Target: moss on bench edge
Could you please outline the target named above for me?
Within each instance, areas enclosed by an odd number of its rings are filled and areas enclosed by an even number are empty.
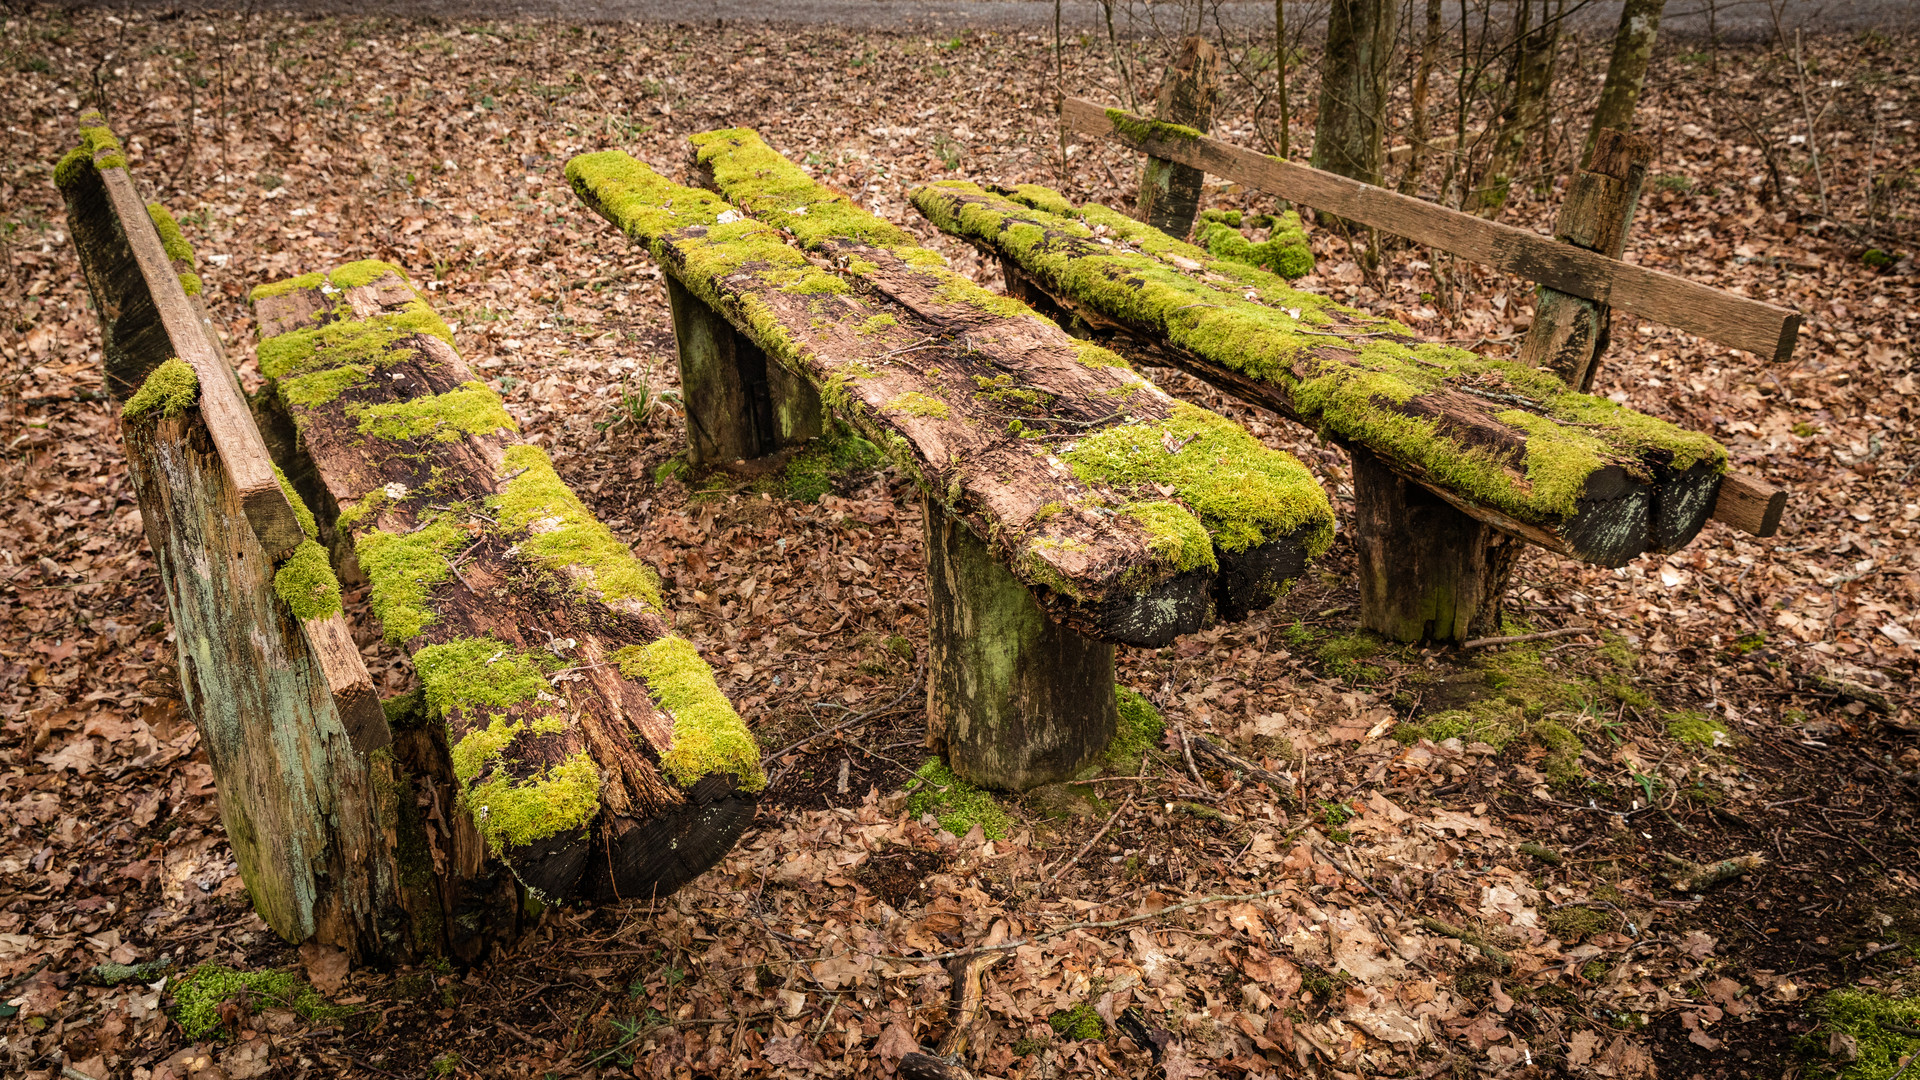
[[[464,802],[494,854],[585,826],[598,811],[602,776],[586,750],[566,753],[564,736],[573,726],[567,703],[545,676],[562,663],[550,653],[519,649],[491,637],[459,638],[422,648],[414,656],[430,715],[465,729],[451,748],[451,764]],[[528,772],[527,757],[550,759],[524,776],[512,775],[516,769]]]
[[[950,269],[943,255],[922,246],[908,231],[858,207],[849,197],[816,181],[795,164],[775,151],[751,128],[731,128],[689,136],[698,164],[711,169],[715,184],[727,200],[768,223],[792,234],[804,248],[830,252],[830,241],[853,242],[890,251],[914,269],[938,279],[937,295],[943,300],[966,305],[991,315],[1008,318],[1040,316],[1018,300],[989,291]]]
[[[710,774],[730,774],[741,791],[759,792],[768,784],[757,743],[725,695],[721,692],[711,669],[691,643],[671,634],[648,644],[627,646],[611,656],[625,677],[643,679],[651,694],[673,720],[673,739],[670,748],[660,756],[663,769],[679,786],[690,787]]]
[[[149,202],[146,208],[150,219],[155,227],[169,261],[175,265],[176,274],[188,296],[200,295],[203,288],[202,280],[195,271],[197,263],[193,249],[182,233],[176,220],[161,202]],[[179,264],[184,264],[185,269],[181,269]]]
[[[1084,221],[1052,215],[963,181],[945,181],[912,191],[914,206],[946,232],[987,242],[1053,287],[1123,322],[1159,331],[1170,344],[1225,369],[1280,388],[1302,416],[1330,434],[1417,466],[1446,487],[1524,521],[1544,522],[1573,514],[1589,475],[1609,464],[1636,466],[1642,452],[1668,456],[1677,472],[1705,460],[1724,473],[1727,452],[1712,439],[1596,397],[1572,392],[1552,374],[1509,361],[1487,360],[1451,346],[1418,342],[1407,327],[1296,289],[1270,273],[1217,260],[1103,207],[1082,207]],[[1527,433],[1523,483],[1516,483],[1506,463],[1482,448],[1462,445],[1441,432],[1435,421],[1380,406],[1379,401],[1400,405],[1419,395],[1451,391],[1514,404],[1497,418]],[[1050,233],[1098,245],[1089,225],[1104,225],[1110,237],[1139,243],[1140,251],[1117,245],[1071,253]],[[1155,256],[1157,251],[1193,258],[1230,280],[1221,284],[1200,280]]]
[[[350,406],[348,412],[363,435],[386,440],[429,438],[441,442],[455,442],[469,435],[486,434],[502,430],[517,432],[518,426],[507,412],[500,397],[480,381],[467,381],[448,391],[404,401],[355,408]]]
[[[574,584],[582,593],[597,594],[606,601],[637,600],[656,613],[666,613],[656,572],[633,555],[626,545],[590,511],[556,474],[546,451],[529,443],[505,449],[500,494],[488,500],[503,530],[527,533],[515,543],[519,552],[552,570],[576,578]]]
[[[77,123],[79,143],[59,160],[54,169],[54,179],[57,186],[64,189],[70,187],[80,179],[83,169],[126,168],[127,162],[118,140],[98,110],[87,110],[81,114]]]
[[[1331,543],[1334,519],[1330,503],[1312,474],[1290,455],[1267,449],[1236,423],[1192,406],[1176,403],[1174,415],[1163,421],[1101,429],[1058,453],[1083,483],[1104,483],[1124,489],[1171,485],[1185,506],[1155,498],[1131,504],[1123,511],[1147,529],[1154,552],[1181,571],[1218,568],[1213,547],[1236,553],[1279,535],[1310,530],[1309,557],[1318,557]],[[887,248],[918,271],[978,289],[970,280],[948,270],[943,256],[922,247],[908,232],[857,207],[844,195],[816,182],[749,129],[737,128],[691,136],[698,163],[710,169],[722,194],[757,216],[788,229],[807,247],[828,249],[830,240],[856,240]],[[914,415],[945,416],[944,403],[910,392],[888,403],[888,408]],[[1078,344],[1076,357],[1087,366],[1126,366],[1124,359],[1096,345]],[[996,296],[996,313],[1046,319],[1020,301]],[[1169,447],[1197,443],[1186,458],[1178,458]],[[1025,189],[1044,202],[1045,189],[1030,184]],[[986,395],[1008,392],[983,384]]]
[[[454,338],[448,326],[417,292],[400,311],[357,320],[342,295],[346,290],[371,284],[391,273],[405,283],[408,277],[398,266],[379,260],[362,260],[342,265],[329,272],[315,272],[256,287],[249,295],[250,303],[302,289],[317,289],[334,300],[333,320],[321,326],[293,330],[261,340],[256,348],[260,372],[274,383],[288,403],[309,406],[323,404],[386,364],[393,347],[415,334],[434,335],[452,347]],[[358,378],[342,373],[350,369],[358,374]]]
[[[1294,457],[1269,450],[1238,424],[1186,402],[1175,402],[1172,414],[1162,421],[1106,427],[1076,442],[1059,453],[1078,479],[1126,488],[1138,485],[1170,485],[1203,524],[1214,545],[1227,552],[1242,552],[1275,536],[1306,532],[1308,558],[1317,558],[1332,544],[1335,518],[1328,497],[1312,473]],[[1211,551],[1205,562],[1181,567],[1212,564]]]
[[[190,365],[176,357],[164,362],[153,370],[123,406],[121,415],[125,422],[137,422],[175,418],[197,404],[199,391],[197,374]]]
[[[301,543],[275,573],[273,584],[275,592],[287,605],[296,618],[303,621],[327,617],[343,610],[340,584],[332,569],[327,550],[315,541],[310,539]]]
[[[1159,138],[1169,138],[1185,142],[1195,142],[1205,137],[1205,133],[1192,127],[1138,117],[1119,109],[1107,109],[1106,114],[1113,132],[1135,141],[1144,142]]]

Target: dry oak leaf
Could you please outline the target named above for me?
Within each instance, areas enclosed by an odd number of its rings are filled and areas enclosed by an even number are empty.
[[[769,1040],[761,1052],[768,1062],[777,1065],[810,1070],[821,1062],[811,1042],[803,1034]]]
[[[885,1070],[890,1074],[895,1071],[901,1058],[906,1054],[920,1051],[920,1045],[906,1025],[899,1021],[894,1021],[885,1028],[872,1050],[879,1058]]]
[[[299,953],[309,981],[321,994],[331,997],[345,987],[349,971],[348,956],[344,950],[316,942],[310,942],[300,946]]]

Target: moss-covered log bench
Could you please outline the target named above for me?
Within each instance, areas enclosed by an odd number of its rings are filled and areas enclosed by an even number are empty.
[[[182,689],[213,770],[223,822],[254,908],[282,938],[340,946],[361,960],[391,962],[435,955],[474,957],[515,932],[522,912],[510,878],[484,866],[471,829],[440,835],[421,805],[451,805],[446,754],[420,731],[391,727],[341,611],[340,592],[307,507],[272,463],[218,342],[197,303],[192,252],[164,207],[138,199],[116,139],[96,115],[82,121],[81,145],[56,168],[76,248],[102,326],[105,386],[123,405],[122,435],[131,477],[173,625]]]
[[[1104,206],[1074,206],[1045,187],[991,189],[965,182],[945,182],[915,189],[911,201],[935,226],[1005,260],[1012,285],[1098,339],[1145,362],[1180,367],[1237,396],[1308,425],[1343,444],[1353,456],[1364,625],[1405,640],[1454,640],[1494,630],[1514,538],[1601,566],[1619,566],[1644,552],[1671,552],[1692,540],[1712,513],[1727,454],[1711,439],[1569,388],[1549,372],[1421,340],[1405,326],[1294,288],[1281,276],[1173,239]]]
[[[447,741],[460,812],[524,886],[548,898],[634,899],[668,895],[719,859],[749,822],[764,778],[756,743],[691,643],[673,634],[655,575],[561,482],[544,450],[513,438],[516,427],[496,393],[474,378],[452,346],[449,330],[395,266],[366,260],[260,287],[251,295],[261,334],[257,359],[274,401],[292,423],[301,469],[290,470],[370,583],[370,605],[387,640],[409,652],[423,684],[425,720]]]
[[[802,393],[755,405],[752,392],[716,402],[706,387],[810,387],[833,413],[885,450],[924,493],[931,610],[929,733],[957,773],[980,785],[1017,790],[1074,775],[1102,752],[1114,733],[1113,644],[1160,645],[1204,625],[1210,613],[1234,619],[1266,604],[1331,540],[1328,499],[1297,460],[1268,450],[1230,421],[1171,399],[1106,349],[1075,340],[1019,302],[985,293],[903,232],[813,181],[746,130],[696,136],[696,170],[726,197],[670,182],[621,152],[588,153],[570,161],[566,174],[584,202],[654,254],[668,272],[692,444],[704,438],[770,453],[791,435],[766,425],[765,417],[806,410]]]

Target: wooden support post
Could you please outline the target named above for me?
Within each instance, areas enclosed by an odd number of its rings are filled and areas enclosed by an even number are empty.
[[[1358,560],[1362,627],[1396,641],[1450,643],[1499,633],[1502,594],[1523,543],[1466,514],[1421,485],[1408,480],[1366,450],[1348,444],[1355,496],[1354,543]]]
[[[1589,165],[1575,172],[1555,228],[1558,240],[1619,260],[1644,181],[1653,146],[1646,137],[1609,129],[1599,132]],[[1518,355],[1522,362],[1554,371],[1572,388],[1590,390],[1609,336],[1611,309],[1609,304],[1538,285],[1535,317]]]
[[[1218,54],[1212,45],[1200,36],[1190,36],[1184,40],[1179,56],[1166,71],[1156,95],[1155,115],[1159,121],[1208,132],[1218,91]],[[1147,158],[1138,194],[1136,218],[1176,238],[1185,239],[1191,232],[1199,207],[1205,174],[1200,170],[1161,157]]]
[[[956,774],[981,787],[1017,791],[1072,778],[1099,757],[1115,734],[1118,719],[1114,687],[1114,648],[1053,622],[972,529],[931,500],[923,500],[930,615],[929,738]]]
[[[817,392],[805,381],[770,361],[763,351],[668,273],[666,278],[687,422],[689,463],[696,465],[723,465],[760,458],[822,434],[824,410]]]

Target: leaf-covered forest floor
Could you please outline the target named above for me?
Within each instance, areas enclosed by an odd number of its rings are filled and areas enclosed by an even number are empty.
[[[1063,174],[1046,111],[1052,43],[1030,32],[932,37],[750,27],[570,26],[36,12],[4,22],[6,317],[0,463],[0,1071],[30,1077],[889,1075],[900,1054],[946,1032],[949,976],[931,957],[1003,934],[1031,939],[992,969],[967,1064],[982,1076],[1672,1076],[1890,1075],[1920,1044],[1920,1007],[1824,997],[1839,986],[1903,993],[1920,950],[1915,871],[1916,474],[1913,221],[1915,138],[1916,41],[1866,37],[1809,42],[1821,175],[1813,175],[1792,65],[1771,49],[1663,48],[1641,112],[1660,150],[1629,257],[1806,312],[1799,351],[1783,366],[1622,317],[1599,390],[1723,439],[1740,461],[1793,491],[1782,534],[1764,542],[1713,524],[1684,552],[1609,572],[1529,552],[1510,600],[1515,630],[1591,627],[1581,635],[1470,653],[1385,646],[1355,633],[1354,560],[1342,542],[1275,609],[1155,651],[1121,650],[1121,681],[1149,697],[1175,732],[1132,775],[1013,801],[1000,839],[927,825],[905,808],[904,784],[919,765],[925,610],[916,495],[891,472],[840,473],[816,502],[722,476],[658,476],[681,449],[671,337],[659,272],[576,204],[559,170],[571,153],[615,145],[677,173],[686,133],[744,123],[878,212],[930,236],[903,198],[912,183],[948,175],[1055,184],[1077,198],[1124,202],[1138,162],[1105,146],[1074,146]],[[721,865],[665,902],[554,911],[509,954],[470,969],[341,972],[335,958],[288,949],[249,910],[217,817],[210,770],[181,705],[165,614],[101,380],[98,335],[50,175],[84,99],[103,95],[138,180],[181,218],[233,354],[251,367],[251,286],[355,257],[386,257],[427,285],[467,356],[603,517],[663,573],[671,602],[768,750],[781,749],[755,827]],[[1451,305],[1424,252],[1397,250],[1368,282],[1341,241],[1314,228],[1321,288],[1488,353],[1510,349],[1532,306],[1524,284],[1459,266]],[[164,960],[298,971],[335,1003],[318,1011],[267,991],[225,1000],[189,1039],[168,985],[89,985],[94,964]],[[1165,386],[1235,417],[1315,468],[1343,511],[1351,510],[1344,455],[1310,433],[1163,372]],[[1176,732],[1202,733],[1285,778],[1268,785],[1185,762]],[[1063,58],[1070,91],[1115,98],[1121,81],[1098,43],[1072,39]],[[1703,862],[1750,854],[1765,864],[1699,895],[1676,888],[1666,856]],[[1112,1024],[1131,1005],[1174,1037],[1158,1066]],[[370,665],[393,693],[411,679],[356,610]],[[1544,229],[1556,199],[1525,185],[1507,219]],[[1595,87],[1603,48],[1573,53],[1563,86]],[[1254,144],[1246,102],[1230,97],[1217,132]],[[1258,197],[1213,186],[1212,205],[1268,208]],[[1551,129],[1561,146],[1586,123],[1573,107]],[[997,271],[932,237],[987,285]]]

